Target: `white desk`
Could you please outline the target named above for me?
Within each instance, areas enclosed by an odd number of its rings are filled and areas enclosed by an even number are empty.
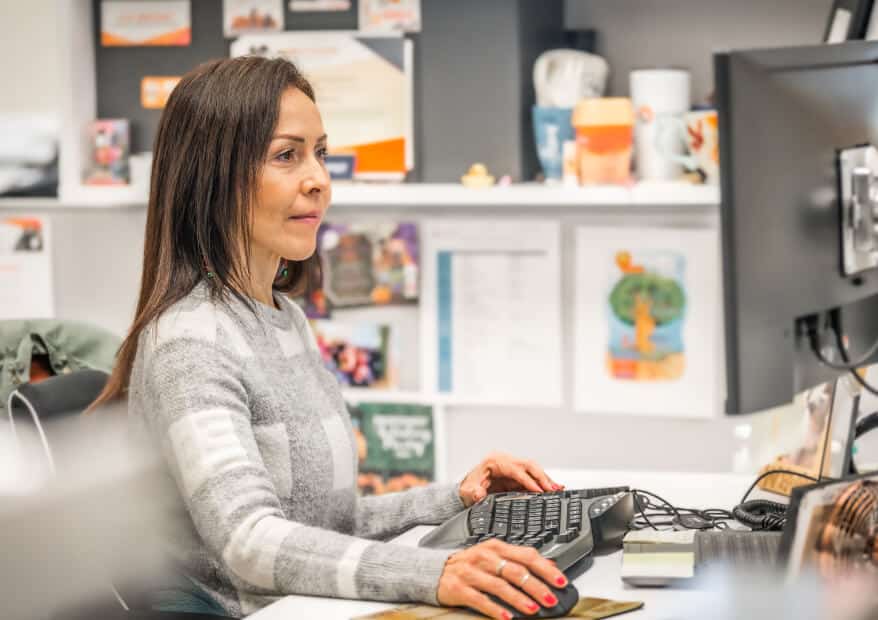
[[[755,477],[750,475],[635,472],[553,470],[548,472],[553,479],[571,489],[582,488],[626,485],[656,493],[677,506],[686,507],[731,509],[740,499]],[[621,555],[621,551],[611,555],[595,558],[594,565],[573,582],[581,595],[620,600],[638,600],[646,602],[644,608],[624,617],[636,620],[667,618],[689,601],[706,594],[694,590],[643,588],[634,588],[623,584],[620,578]],[[284,620],[297,619],[344,620],[397,606],[393,604],[301,596],[287,597],[251,616],[250,620]],[[417,527],[398,537],[395,542],[414,545],[431,528]]]

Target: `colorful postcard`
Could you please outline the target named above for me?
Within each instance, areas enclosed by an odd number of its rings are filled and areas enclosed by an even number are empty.
[[[351,0],[290,0],[289,7],[292,12],[316,12],[339,11],[346,11],[351,9]]]
[[[318,252],[321,258],[323,282],[322,289],[311,291],[307,298],[306,312],[310,318],[320,318],[328,316],[333,308],[376,305],[416,303],[419,297],[420,256],[417,224],[410,222],[378,222],[357,224],[338,224],[324,223],[318,232]]]
[[[390,493],[427,484],[435,479],[435,439],[432,407],[428,405],[377,403],[363,403],[349,407],[358,447],[359,465],[358,487],[363,495]]]
[[[147,76],[141,79],[141,104],[144,109],[163,109],[166,105],[171,93],[179,82],[181,78],[180,76]]]
[[[608,331],[607,372],[615,379],[638,381],[677,381],[683,374],[686,359],[683,339],[686,305],[685,278],[686,256],[676,250],[656,251],[633,251],[621,248],[615,255],[616,279],[608,295],[607,327]]]
[[[344,387],[357,387],[386,388],[395,387],[396,374],[391,365],[390,328],[385,325],[365,323],[345,323],[333,320],[314,320],[313,325],[316,341],[325,366],[338,380]]]
[[[385,32],[389,31],[420,32],[421,28],[421,0],[359,0],[359,30],[365,32]]]
[[[719,239],[715,230],[633,227],[580,227],[576,233],[576,277],[575,404],[577,411],[696,417],[712,417],[722,409],[720,360],[721,356]]]
[[[191,42],[191,11],[190,0],[158,0],[154,1],[110,0],[101,0],[101,46],[188,46]]]
[[[225,37],[234,37],[244,33],[282,31],[284,26],[283,0],[223,0],[224,31]]]
[[[91,150],[91,158],[84,174],[84,185],[127,185],[130,179],[129,168],[129,122],[125,119],[101,119],[90,123],[89,134]]]

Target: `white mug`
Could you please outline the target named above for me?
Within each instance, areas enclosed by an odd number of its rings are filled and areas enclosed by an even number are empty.
[[[666,116],[680,116],[689,111],[691,83],[689,71],[678,69],[645,69],[632,71],[630,75],[630,91],[636,119],[634,143],[635,143],[635,164],[638,177],[642,180],[673,180],[681,177],[682,169],[679,162],[667,156],[667,150],[656,149],[657,119]],[[680,140],[677,145],[668,145],[671,153],[682,155],[684,151],[684,143]]]

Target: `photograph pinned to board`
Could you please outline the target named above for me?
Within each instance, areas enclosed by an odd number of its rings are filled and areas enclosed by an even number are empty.
[[[414,304],[418,302],[420,287],[420,249],[417,223],[375,220],[367,223],[323,223],[317,233],[317,251],[321,261],[322,286],[312,288],[306,292],[303,307],[308,318],[328,318],[335,308],[381,305]]]
[[[190,0],[102,0],[100,6],[101,30],[100,37],[101,45],[105,47],[120,46],[189,46],[191,42],[191,9]]]
[[[312,324],[318,348],[325,366],[336,378],[343,387],[372,388],[388,389],[396,387],[398,374],[393,364],[396,357],[393,352],[390,326],[371,323],[351,323],[332,320],[313,320]]]
[[[475,404],[556,407],[562,403],[560,264],[561,223],[543,220],[524,220],[442,219],[422,223],[421,361],[422,377],[421,384],[456,401]]]
[[[83,184],[88,185],[126,185],[130,183],[129,149],[130,139],[130,127],[128,119],[98,119],[89,124],[88,133],[91,152],[90,157],[83,172]]]
[[[290,10],[294,12],[330,12],[347,11],[351,9],[351,0],[290,0],[289,5]]]
[[[367,34],[335,31],[309,32],[308,31],[243,35],[231,44],[231,56],[254,55],[285,58],[296,63],[313,85],[329,140],[329,155],[355,155],[354,178],[360,180],[401,181],[414,166],[413,91],[413,43],[398,33]]]
[[[358,488],[362,495],[380,495],[425,485],[436,480],[436,432],[434,422],[434,411],[431,405],[401,403],[349,403],[348,407],[357,444],[359,465]]]
[[[247,33],[283,31],[284,25],[284,19],[283,0],[223,0],[223,12],[224,34],[227,38],[235,37]]]
[[[421,32],[421,0],[359,0],[359,30],[363,32],[385,32],[389,31],[416,32]]]
[[[719,239],[714,230],[629,227],[584,227],[576,229],[576,260],[574,400],[577,412],[694,417],[713,417],[721,407],[720,372],[721,350],[719,266]]]
[[[15,295],[0,295],[0,319],[54,318],[54,305],[51,263],[51,240],[49,219],[37,216],[0,218],[0,291],[16,291]]]

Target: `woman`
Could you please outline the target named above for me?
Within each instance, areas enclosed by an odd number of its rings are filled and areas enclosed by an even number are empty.
[[[433,485],[382,497],[356,497],[356,445],[338,384],[325,369],[303,313],[281,293],[299,291],[314,268],[317,229],[330,203],[330,182],[324,163],[327,139],[311,86],[290,62],[249,57],[209,62],[186,75],[174,90],[161,119],[155,145],[140,296],[132,328],[119,353],[117,366],[97,404],[127,396],[132,430],[161,452],[182,499],[181,530],[170,547],[192,587],[179,592],[179,609],[194,610],[192,596],[217,605],[230,616],[248,614],[287,593],[471,606],[496,619],[510,616],[485,594],[498,595],[526,614],[556,603],[544,582],[566,585],[562,572],[534,551],[493,541],[456,553],[379,543],[416,524],[440,522],[496,490],[558,490],[538,465],[495,453],[473,469],[459,485]],[[165,598],[164,609],[176,607]]]

